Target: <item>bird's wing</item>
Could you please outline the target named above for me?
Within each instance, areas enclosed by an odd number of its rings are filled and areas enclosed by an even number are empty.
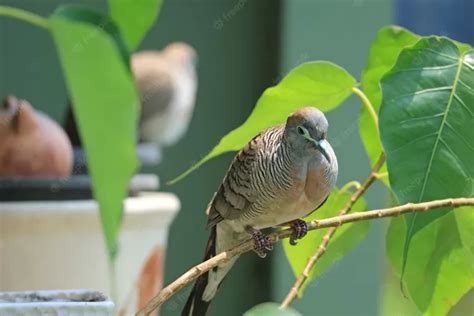
[[[152,72],[145,72],[137,76],[136,80],[139,88],[141,101],[141,122],[156,115],[160,115],[166,112],[171,104],[172,99],[174,95],[175,89],[173,78],[167,71],[154,71]]]
[[[235,219],[242,215],[257,198],[257,192],[252,189],[251,176],[255,171],[257,155],[258,151],[261,146],[262,136],[265,132],[265,130],[252,139],[235,157],[222,183],[210,203],[207,210],[208,216],[208,228],[215,225],[224,219]]]

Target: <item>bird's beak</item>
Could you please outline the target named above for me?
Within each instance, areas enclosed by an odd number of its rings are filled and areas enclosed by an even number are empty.
[[[328,153],[329,144],[327,140],[323,139],[319,141],[315,141],[316,149],[320,151],[321,153],[326,159],[330,164],[332,162]]]

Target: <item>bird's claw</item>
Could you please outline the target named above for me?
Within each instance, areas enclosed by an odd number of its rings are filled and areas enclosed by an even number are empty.
[[[273,242],[271,238],[267,235],[263,234],[262,232],[258,230],[254,230],[252,233],[252,237],[254,242],[254,249],[258,256],[262,258],[266,258],[267,251],[271,251],[273,248]]]
[[[297,240],[302,238],[306,235],[308,231],[308,227],[307,223],[303,220],[299,219],[296,219],[290,223],[290,227],[292,228],[293,232],[291,236],[289,241],[291,245],[295,245],[297,244]]]

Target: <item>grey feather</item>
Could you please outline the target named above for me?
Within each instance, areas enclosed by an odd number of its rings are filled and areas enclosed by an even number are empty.
[[[272,192],[276,189],[290,186],[289,170],[284,170],[288,165],[283,164],[285,147],[282,141],[284,129],[284,125],[279,125],[263,131],[253,138],[235,157],[222,183],[210,203],[208,210],[208,227],[212,227],[224,219],[232,220],[242,217],[252,217],[257,215],[262,210],[260,206],[265,204],[265,200],[276,197]],[[283,168],[277,171],[271,166],[281,165]],[[265,170],[270,170],[270,172],[261,172]]]

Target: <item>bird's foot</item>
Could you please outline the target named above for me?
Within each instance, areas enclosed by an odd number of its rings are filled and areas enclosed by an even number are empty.
[[[260,258],[265,258],[267,254],[267,251],[271,251],[273,248],[273,242],[271,238],[260,231],[260,230],[253,228],[249,227],[251,228],[247,228],[247,230],[252,236],[253,242],[254,240],[254,250]]]
[[[304,220],[298,219],[295,220],[289,223],[290,226],[293,231],[293,233],[291,236],[289,241],[291,245],[295,245],[297,244],[297,240],[302,238],[306,235],[308,231],[308,226],[307,224]]]

